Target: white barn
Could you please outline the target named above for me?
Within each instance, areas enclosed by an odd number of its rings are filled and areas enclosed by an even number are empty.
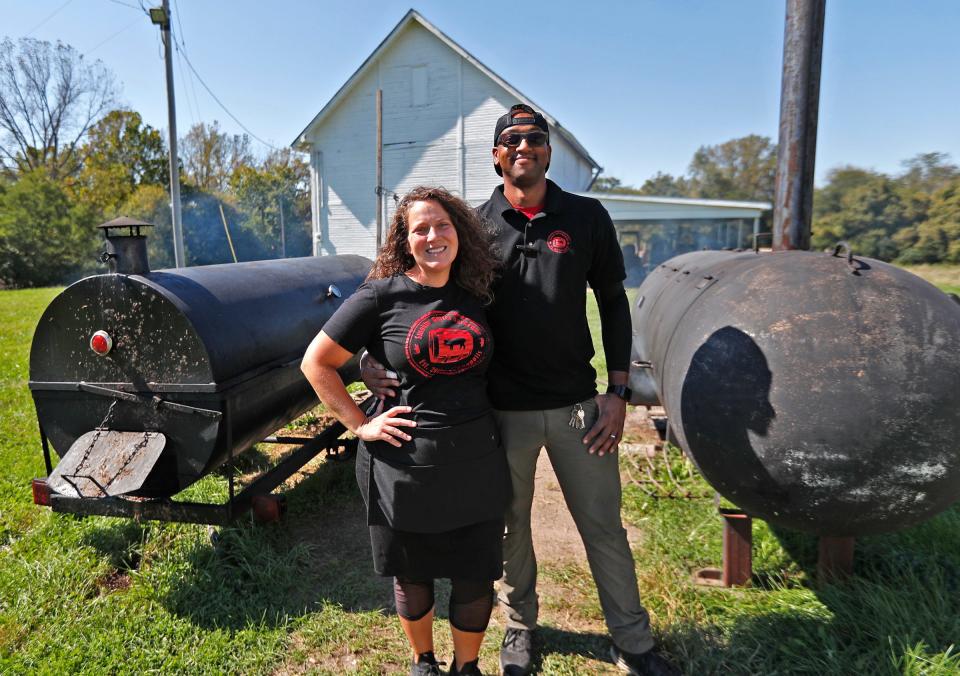
[[[491,153],[494,122],[516,102],[526,103],[541,111],[551,126],[552,161],[548,176],[567,191],[587,191],[601,169],[574,136],[552,117],[412,9],[408,13],[291,144],[294,148],[310,153],[314,255],[354,253],[374,258],[377,238],[376,149],[376,90],[382,90],[383,187],[386,192],[383,217],[384,229],[394,211],[393,194],[401,195],[416,185],[441,185],[474,205],[483,202],[502,181],[493,170]]]

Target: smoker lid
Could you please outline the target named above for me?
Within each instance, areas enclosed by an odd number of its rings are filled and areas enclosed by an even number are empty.
[[[189,386],[194,391],[217,391],[267,369],[298,361],[325,321],[344,301],[326,292],[332,283],[347,297],[359,286],[370,268],[369,260],[356,256],[327,256],[206,266],[174,270],[159,270],[143,275],[99,275],[78,281],[55,298],[42,316],[34,336],[30,362],[30,389],[54,389],[60,384],[95,383],[127,391],[172,391]],[[90,341],[97,331],[106,331],[114,341],[110,352],[104,356],[92,350]]]
[[[140,227],[145,226],[154,227],[154,224],[129,217],[122,216],[96,226],[97,228],[104,229],[119,227]]]

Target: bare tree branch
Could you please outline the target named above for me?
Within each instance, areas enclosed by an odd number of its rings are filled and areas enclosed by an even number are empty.
[[[46,167],[54,177],[74,172],[79,164],[77,155],[81,141],[92,125],[112,107],[117,93],[114,77],[100,61],[88,62],[71,46],[25,38],[16,41],[6,38],[0,44],[0,168],[9,170]]]

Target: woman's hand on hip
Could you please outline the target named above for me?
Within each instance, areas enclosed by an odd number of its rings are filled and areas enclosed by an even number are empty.
[[[366,417],[363,423],[358,426],[354,433],[363,441],[384,441],[396,447],[401,447],[401,441],[409,441],[412,437],[399,428],[406,427],[416,427],[416,421],[396,416],[413,411],[410,406],[395,406],[373,417]]]

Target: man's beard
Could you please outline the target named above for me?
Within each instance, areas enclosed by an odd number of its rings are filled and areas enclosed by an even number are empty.
[[[545,180],[545,171],[537,171],[535,172],[524,172],[518,175],[511,172],[509,174],[512,184],[518,188],[529,188],[535,186]]]

